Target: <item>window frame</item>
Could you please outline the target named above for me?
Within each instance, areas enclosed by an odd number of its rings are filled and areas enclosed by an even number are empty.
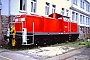
[[[50,11],[50,3],[46,2],[45,3],[45,15],[49,15]]]
[[[66,9],[66,16],[69,16],[69,11],[70,10]]]
[[[84,1],[80,0],[80,7],[82,8],[83,3],[82,5],[82,2]]]
[[[84,8],[85,2],[83,0],[83,10]]]
[[[26,12],[27,8],[27,1],[25,0],[20,0],[20,10],[19,8],[20,12]],[[24,5],[23,4],[24,1]],[[24,10],[23,8],[24,7]]]
[[[72,15],[72,21],[75,21],[75,12],[73,10]]]
[[[90,18],[88,16],[88,21],[87,22],[89,26],[89,20]]]
[[[88,17],[86,17],[86,25],[88,25]]]
[[[83,16],[82,24],[84,24],[85,16]]]
[[[89,4],[87,7],[87,11],[89,12]]]
[[[73,4],[77,5],[77,0],[73,0]]]
[[[88,4],[86,2],[86,11],[88,11]]]
[[[89,31],[89,27],[86,27],[86,32],[88,35]]]
[[[78,13],[76,13],[76,23],[78,20]]]
[[[55,13],[56,11],[56,5],[53,4],[52,7],[52,13]]]
[[[37,5],[37,0],[33,0],[30,2],[31,6],[31,11],[30,12],[32,13],[36,13]]]
[[[61,15],[64,15],[65,10],[66,9],[62,8],[61,13]]]
[[[80,15],[80,24],[82,24],[82,19],[83,15]]]

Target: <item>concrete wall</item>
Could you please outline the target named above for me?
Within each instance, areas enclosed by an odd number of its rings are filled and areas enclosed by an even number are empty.
[[[49,14],[53,13],[52,12],[52,6],[53,4],[56,5],[56,13],[61,13],[61,9],[64,8],[69,10],[70,4],[71,3],[66,0],[56,0],[58,1],[54,0],[47,0],[41,1],[43,0],[38,0],[37,3],[37,13],[38,15],[42,15],[45,16],[45,4],[46,2],[50,3],[50,13]],[[69,14],[69,16],[70,16],[70,15]]]
[[[8,15],[9,13],[9,7],[8,9],[9,5],[9,0],[1,0],[2,6],[1,14],[4,15]]]
[[[37,6],[36,6],[36,14],[45,16],[45,2],[47,2],[50,3],[50,15],[52,13],[52,4],[56,5],[56,13],[61,13],[61,8],[64,8],[69,10],[69,7],[70,7],[70,1],[67,1],[67,0],[61,0],[61,1],[60,0],[54,1],[54,0],[37,0]],[[4,12],[9,12],[9,10],[10,10],[10,15],[24,14],[23,13],[27,13],[27,14],[33,13],[31,12],[31,0],[28,0],[26,1],[27,3],[26,3],[26,11],[23,12],[23,11],[20,10],[20,0],[10,0],[10,9],[9,9],[9,4],[8,4],[9,3],[9,0],[6,0],[7,1],[7,3],[4,2],[4,0],[2,0],[2,3],[3,3],[3,10],[2,10],[2,16]],[[7,4],[7,9],[6,9],[5,4]],[[9,15],[9,13],[5,13],[4,15],[6,14]],[[60,1],[60,2],[59,1]],[[62,4],[63,3],[63,4]]]

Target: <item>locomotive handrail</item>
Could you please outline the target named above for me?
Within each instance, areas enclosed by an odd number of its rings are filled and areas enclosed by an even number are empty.
[[[33,45],[34,43],[34,21],[33,23]]]
[[[17,17],[18,16],[22,16],[20,15],[16,15],[13,20],[14,22]]]
[[[22,43],[22,45],[30,45],[34,44],[34,21],[33,23],[33,34],[31,35],[27,35],[26,33],[25,37],[26,35],[26,40],[24,39],[25,40],[25,44]],[[32,43],[28,44],[27,43],[26,41],[28,40],[27,37],[28,36],[32,36]],[[26,30],[26,32],[27,32],[27,31]],[[23,36],[23,35],[22,34],[22,36]]]

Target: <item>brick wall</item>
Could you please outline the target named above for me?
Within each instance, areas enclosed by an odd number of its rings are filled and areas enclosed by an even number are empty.
[[[82,38],[90,38],[90,26],[89,28],[89,32],[87,34],[87,27],[85,26],[80,26],[82,32],[81,37]]]
[[[86,33],[87,37],[90,38],[90,26],[89,28],[89,33]]]
[[[9,21],[12,20],[13,20],[14,16],[9,16],[11,17],[3,15],[1,17],[2,29],[2,33],[5,34],[6,34],[7,29],[9,26]]]
[[[3,39],[3,34],[6,34],[7,29],[9,25],[9,21],[12,20],[13,20],[14,16],[10,16],[10,19],[9,16],[2,15],[1,18],[1,26],[2,30],[1,28],[2,32],[0,33],[2,33],[0,37],[0,46],[5,44],[5,41],[7,41]]]

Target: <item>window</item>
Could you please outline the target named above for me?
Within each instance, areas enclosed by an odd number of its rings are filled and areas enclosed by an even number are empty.
[[[89,4],[88,6],[88,9],[87,9],[89,13]]]
[[[85,15],[84,17],[83,15],[83,19],[82,23],[84,24]]]
[[[66,16],[69,16],[69,10],[66,9]]]
[[[77,5],[77,0],[73,0],[73,4]]]
[[[82,24],[82,15],[80,15],[80,24]]]
[[[31,3],[31,12],[36,13],[36,0],[32,0]]]
[[[80,27],[80,29],[84,34],[84,27]]]
[[[83,3],[83,10],[84,8],[84,1]]]
[[[88,17],[86,17],[86,26],[88,23]]]
[[[89,26],[89,17],[88,19],[88,23],[87,23]]]
[[[64,15],[64,8],[62,8],[61,15]]]
[[[88,27],[86,27],[86,33],[88,33]]]
[[[89,7],[89,13],[90,11],[90,5]]]
[[[82,27],[82,30],[84,34],[84,27]]]
[[[80,7],[84,9],[85,5],[85,4],[84,0],[81,0],[80,3]]]
[[[82,7],[82,0],[81,0],[80,5],[81,9]]]
[[[75,0],[73,0],[73,4],[75,4]]]
[[[88,29],[88,34],[90,30],[89,31],[89,26]]]
[[[45,5],[46,3],[45,10],[45,15],[49,15],[49,13],[50,3],[46,2]]]
[[[55,13],[56,9],[56,5],[52,5],[52,13]]]
[[[57,16],[59,17],[57,18],[61,20],[62,18],[62,16]]]
[[[88,5],[86,3],[86,11],[88,11]]]
[[[75,17],[75,12],[72,12],[72,21],[74,21]]]
[[[86,27],[86,32],[89,33],[89,27]]]
[[[64,16],[64,21],[67,21],[68,23],[69,19],[70,18],[65,17]]]
[[[24,10],[25,12],[26,8],[26,0],[20,0],[20,10]]]
[[[90,19],[89,17],[88,24],[90,27]]]
[[[89,19],[90,18],[86,17],[86,25],[89,25]]]
[[[76,21],[78,21],[78,13],[76,13]]]

